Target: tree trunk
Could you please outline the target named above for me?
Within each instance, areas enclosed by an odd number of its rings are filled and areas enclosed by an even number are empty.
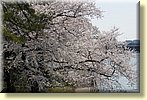
[[[33,83],[31,87],[31,92],[34,93],[38,93],[39,91],[39,86],[37,82],[38,81],[33,81]]]
[[[6,88],[6,93],[11,93],[16,92],[16,89],[14,85],[14,82],[11,78],[10,72],[6,70],[4,72],[5,76]]]

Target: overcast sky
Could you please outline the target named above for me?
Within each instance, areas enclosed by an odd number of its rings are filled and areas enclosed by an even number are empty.
[[[104,17],[102,19],[96,20],[98,19],[94,19],[93,18],[92,23],[98,27],[99,27],[100,30],[105,30],[105,31],[109,30],[108,31],[114,27],[114,26],[119,28],[120,29],[120,33],[124,33],[122,35],[117,38],[121,41],[129,40],[133,40],[138,38],[137,25],[138,21],[137,23],[137,11],[138,5],[137,7],[138,0],[127,0],[129,1],[123,0],[124,1],[120,0],[95,0],[96,4],[97,7],[106,12],[103,13]]]

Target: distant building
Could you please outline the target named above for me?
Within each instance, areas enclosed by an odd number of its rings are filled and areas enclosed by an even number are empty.
[[[140,52],[140,40],[126,40],[125,42],[127,43],[127,47],[138,52]]]

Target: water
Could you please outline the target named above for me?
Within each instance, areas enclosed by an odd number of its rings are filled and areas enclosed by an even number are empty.
[[[127,85],[128,81],[125,77],[121,77],[119,80],[119,81],[122,85],[123,89],[129,91],[134,92],[135,91],[139,91],[139,67],[140,61],[139,63],[140,57],[140,53],[134,53],[133,55],[136,57],[132,58],[130,62],[133,66],[132,66],[134,70],[138,76],[138,82],[136,82],[134,86],[130,87],[132,86]]]

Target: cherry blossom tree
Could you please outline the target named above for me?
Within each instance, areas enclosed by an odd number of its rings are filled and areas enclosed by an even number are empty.
[[[132,86],[136,84],[137,74],[133,70],[130,60],[132,56],[132,51],[127,48],[119,42],[116,38],[120,33],[118,28],[115,28],[109,31],[101,31],[95,26],[93,26],[90,19],[92,18],[96,18],[98,19],[103,17],[101,9],[96,8],[95,3],[91,2],[69,2],[53,1],[54,0],[46,2],[33,2],[29,3],[23,2],[22,5],[27,4],[27,9],[21,7],[20,3],[14,4],[10,4],[14,6],[9,6],[13,8],[12,10],[18,12],[13,14],[14,17],[3,17],[8,18],[4,20],[4,36],[3,45],[4,65],[4,69],[10,73],[11,71],[11,77],[15,86],[19,83],[24,84],[29,89],[33,88],[31,92],[49,92],[48,88],[69,86],[73,88],[86,87],[92,87],[96,91],[102,92],[107,91],[114,92],[123,90],[122,85],[119,81],[119,78],[123,76],[128,79],[130,85]],[[3,10],[9,9],[5,2],[3,5]],[[8,13],[8,11],[4,11],[4,14]],[[35,89],[31,86],[39,87]],[[18,22],[22,20],[24,23]]]

